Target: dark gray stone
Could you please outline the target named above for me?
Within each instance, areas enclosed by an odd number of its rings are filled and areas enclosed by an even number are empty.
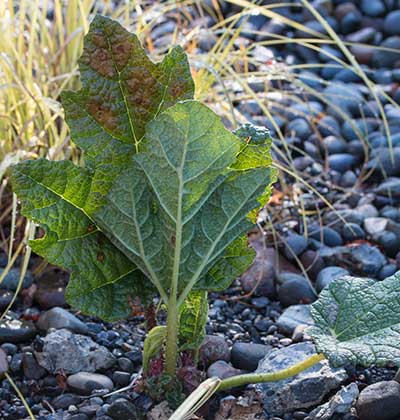
[[[331,420],[337,418],[337,415],[341,417],[349,413],[351,409],[355,403],[359,394],[359,391],[356,383],[351,383],[351,384],[343,388],[339,391],[326,403],[316,408],[308,415],[307,420]]]
[[[361,420],[396,420],[400,418],[400,384],[395,381],[382,381],[370,385],[361,391],[356,406],[358,414]]]
[[[73,414],[65,418],[67,419],[64,420],[89,420],[89,418],[86,414],[82,413],[76,413],[78,414]]]
[[[355,162],[354,156],[350,154],[345,153],[341,153],[339,154],[334,154],[329,156],[328,159],[328,163],[330,168],[338,172],[344,172],[351,169]]]
[[[352,115],[358,111],[359,104],[362,103],[363,99],[362,95],[359,91],[348,84],[342,83],[344,82],[332,82],[324,89],[323,93],[327,99],[331,102],[342,111],[351,115]],[[332,111],[333,115],[337,115],[337,113],[332,106]],[[343,117],[337,116],[341,119]]]
[[[323,227],[322,229],[318,228],[313,228],[311,232],[310,233],[310,237],[317,240],[330,247],[334,247],[343,245],[343,241],[340,234],[336,231],[333,229],[329,227]]]
[[[390,147],[381,147],[373,156],[371,160],[365,165],[366,169],[381,173],[385,177],[389,177],[396,176],[400,175],[400,147],[388,148]],[[393,155],[393,160],[391,159]]]
[[[351,248],[351,257],[365,275],[373,277],[377,277],[380,270],[386,263],[386,259],[382,253],[380,252],[378,248],[371,246],[367,244],[362,244],[359,246]]]
[[[375,242],[383,247],[386,254],[390,257],[395,257],[400,248],[400,236],[395,233],[391,231],[383,231],[375,234],[373,238]]]
[[[266,252],[259,252],[253,263],[241,277],[240,280],[244,293],[254,292],[255,296],[264,296],[270,298],[275,298],[276,294],[275,281],[276,272],[275,271],[275,250],[272,248],[267,248]]]
[[[114,385],[110,378],[104,375],[88,372],[79,372],[68,377],[67,382],[68,387],[75,392],[81,395],[89,395],[95,390],[102,390],[106,389],[110,391],[113,389]]]
[[[308,139],[312,133],[312,130],[310,126],[306,120],[302,118],[297,118],[289,122],[287,127],[288,133],[294,133],[295,136],[300,138],[303,141]]]
[[[324,147],[325,147],[328,154],[328,155],[341,154],[346,152],[348,147],[347,143],[343,140],[337,137],[331,135],[323,139]]]
[[[292,232],[285,238],[285,247],[284,251],[285,255],[289,260],[293,260],[307,249],[308,241],[305,237],[296,233]]]
[[[221,379],[224,379],[238,375],[244,373],[240,370],[235,368],[224,360],[219,360],[215,362],[207,369],[207,377],[211,378],[212,377],[217,377]]]
[[[393,68],[396,62],[400,62],[400,36],[393,36],[388,38],[381,43],[381,47],[384,47],[390,49],[396,50],[398,51],[378,50],[379,49],[374,50],[372,58],[373,63],[376,67],[380,67]]]
[[[321,402],[325,396],[338,387],[346,380],[347,375],[344,369],[334,369],[330,367],[327,360],[324,360],[307,370],[302,372],[294,377],[285,380],[260,384],[256,384],[256,390],[260,398],[264,405],[265,411],[270,415],[280,415],[291,412],[297,409],[311,407]],[[279,371],[287,368],[305,360],[316,353],[314,345],[310,342],[304,342],[271,351],[260,363],[256,373],[269,373]]]
[[[0,377],[4,377],[3,376],[8,370],[9,366],[8,365],[7,356],[6,352],[2,349],[0,349]]]
[[[361,8],[362,12],[368,16],[373,17],[377,17],[381,16],[385,13],[386,9],[385,4],[380,0],[362,0],[361,3]]]
[[[361,239],[365,239],[365,233],[363,229],[358,225],[353,223],[350,223],[343,226],[342,231],[342,237],[344,238],[345,242],[351,242],[355,240]]]
[[[13,298],[14,293],[8,290],[4,290],[0,289],[0,309],[1,311],[7,308],[11,302]]]
[[[219,360],[230,361],[230,350],[228,345],[224,337],[215,335],[206,335],[205,339],[204,339],[199,351],[199,360],[203,366],[208,367],[213,363]]]
[[[386,15],[384,22],[384,30],[386,34],[391,35],[400,35],[400,24],[399,26],[400,18],[400,10],[395,10]]]
[[[306,271],[310,279],[314,281],[319,273],[325,266],[323,258],[315,251],[311,250],[307,250],[307,251],[303,253],[300,259],[301,263]]]
[[[364,219],[371,217],[375,217],[379,215],[377,208],[373,205],[370,203],[365,203],[363,204],[359,204],[355,210],[364,217]]]
[[[126,357],[122,357],[117,360],[118,365],[122,371],[128,372],[129,373],[133,373],[135,370],[133,362],[128,358]]]
[[[389,177],[391,178],[387,179],[374,189],[374,192],[381,195],[397,199],[400,198],[400,178],[394,177]]]
[[[17,353],[18,349],[18,348],[15,344],[9,343],[5,343],[0,346],[4,351],[5,351],[7,355],[13,355]]]
[[[46,375],[46,371],[39,365],[34,356],[31,352],[24,352],[23,355],[22,361],[24,374],[26,378],[38,380]]]
[[[115,420],[140,420],[143,418],[143,414],[134,404],[127,400],[123,398],[119,398],[111,404],[107,411],[108,416]]]
[[[67,409],[72,405],[78,405],[81,401],[81,399],[76,395],[68,393],[58,396],[52,400],[52,405],[56,410],[61,409]]]
[[[127,372],[118,371],[114,371],[112,378],[114,383],[119,386],[127,386],[130,382],[131,375]]]
[[[280,331],[285,334],[291,335],[295,329],[299,325],[314,325],[314,322],[311,316],[310,311],[310,305],[294,305],[287,308],[280,316],[277,321],[277,325]]]
[[[319,294],[326,286],[327,286],[336,279],[350,274],[347,270],[341,267],[335,266],[329,266],[320,271],[320,272],[317,277],[316,284],[316,289]]]
[[[317,298],[317,297],[310,285],[309,281],[306,280],[303,276],[291,273],[281,273],[284,274],[290,275],[290,278],[283,283],[279,288],[278,292],[278,296],[279,300],[284,307],[295,305],[301,303],[305,304],[314,302]],[[279,278],[282,278],[281,274]]]
[[[378,274],[378,278],[379,280],[383,280],[395,274],[398,270],[398,268],[396,264],[388,264],[384,266],[381,269]]]
[[[86,325],[76,317],[65,309],[58,307],[54,307],[41,315],[36,325],[42,330],[48,331],[50,328],[59,329],[67,329],[73,332],[83,334],[88,334],[88,329]]]
[[[231,361],[232,365],[236,368],[245,370],[252,371],[256,370],[259,362],[272,348],[271,346],[261,344],[251,343],[247,343],[235,342],[231,349]]]
[[[18,343],[28,341],[34,337],[37,333],[37,332],[33,324],[29,322],[23,321],[17,319],[13,316],[9,314],[0,322],[0,343]]]
[[[12,291],[16,291],[18,287],[20,279],[20,270],[15,268],[11,268],[4,278],[1,284],[2,288]],[[31,286],[33,282],[33,278],[31,272],[27,271],[23,280],[22,287],[27,288]],[[3,269],[0,269],[0,277],[4,271]]]
[[[18,354],[13,355],[10,363],[10,368],[11,372],[16,373],[20,372],[22,368],[22,354],[20,353],[16,353]]]

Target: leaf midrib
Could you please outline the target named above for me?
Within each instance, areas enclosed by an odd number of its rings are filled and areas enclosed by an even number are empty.
[[[135,129],[132,118],[130,108],[127,103],[126,96],[122,88],[121,77],[121,73],[118,69],[115,62],[114,57],[113,51],[112,50],[110,40],[105,30],[104,34],[107,41],[109,51],[112,58],[112,61],[114,69],[117,74],[118,78],[118,83],[119,89],[123,99],[127,114],[129,122],[130,130],[134,141],[136,152],[137,154],[139,150],[139,147],[138,149],[139,142],[136,135]]]

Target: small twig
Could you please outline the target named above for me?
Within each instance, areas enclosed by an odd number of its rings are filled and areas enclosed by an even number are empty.
[[[136,382],[141,376],[143,371],[141,368],[140,370],[133,380],[128,385],[124,387],[107,394],[103,395],[103,397],[108,397],[116,394],[119,393],[127,391],[133,388],[136,383]]]
[[[49,402],[50,401],[44,400],[42,401],[43,405],[44,405],[48,408],[53,415],[57,414],[56,413],[55,409],[53,407]]]

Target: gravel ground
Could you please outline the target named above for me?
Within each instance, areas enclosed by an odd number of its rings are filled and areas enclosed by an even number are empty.
[[[257,258],[248,271],[221,295],[212,294],[206,340],[201,350],[200,359],[207,374],[224,377],[244,371],[280,369],[313,353],[314,349],[303,329],[310,323],[309,304],[316,300],[319,292],[335,278],[349,274],[381,280],[397,272],[400,264],[400,110],[379,92],[385,92],[392,101],[400,104],[400,2],[396,0],[347,1],[313,1],[319,11],[344,40],[366,45],[350,47],[351,52],[376,84],[392,136],[390,145],[375,98],[355,73],[338,67],[327,55],[342,57],[342,52],[331,46],[324,46],[325,55],[292,43],[270,49],[258,46],[254,56],[270,57],[282,64],[324,64],[300,71],[299,78],[303,84],[316,90],[313,95],[297,84],[284,83],[285,91],[291,92],[291,99],[283,98],[277,123],[289,147],[290,156],[256,101],[235,101],[236,110],[252,123],[270,127],[277,146],[274,158],[284,165],[289,157],[295,169],[303,174],[312,190],[286,175],[286,181],[296,193],[290,196],[276,194],[267,219],[265,236],[255,232],[249,240],[257,251]],[[21,293],[9,317],[0,322],[0,346],[6,353],[12,375],[38,420],[113,420],[158,418],[153,401],[135,389],[107,396],[112,391],[127,386],[140,373],[144,331],[144,316],[139,307],[129,320],[111,324],[67,310],[63,293],[69,277],[56,269],[51,268],[37,279],[28,271]],[[395,367],[363,369],[351,367],[334,370],[322,362],[310,371],[274,385],[251,387],[211,402],[208,407],[209,419],[329,419],[394,420],[400,418],[400,379]],[[259,15],[251,15],[246,22],[240,39],[244,46],[263,39],[253,31],[299,36],[292,29]],[[7,380],[0,381],[0,418],[6,420],[24,419],[28,415]],[[294,6],[278,8],[280,13],[317,31],[325,31],[304,9]],[[0,310],[7,306],[18,283],[19,271],[16,267],[5,277],[0,290]],[[158,26],[156,42],[168,44],[174,28],[168,20]],[[207,30],[200,32],[198,45],[205,53],[216,41]],[[223,2],[223,11],[227,17],[234,9]],[[0,269],[6,265],[6,256],[0,253]],[[331,101],[325,104],[316,93],[321,93]],[[377,45],[394,49],[385,51],[373,49]],[[240,88],[232,87],[233,94],[240,96]],[[276,188],[283,192],[286,186],[281,182]],[[40,262],[33,257],[31,270]],[[335,210],[329,208],[323,198],[332,204]],[[267,227],[272,219],[274,232]],[[285,151],[285,161],[277,151]],[[264,83],[257,88],[262,95]]]

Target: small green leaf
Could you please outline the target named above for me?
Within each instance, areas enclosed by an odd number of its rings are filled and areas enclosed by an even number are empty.
[[[336,280],[321,292],[319,299],[311,307],[311,312],[316,325],[307,329],[307,333],[313,338],[316,344],[317,351],[324,354],[333,366],[342,366],[348,364],[358,364],[364,366],[378,365],[383,366],[391,362],[400,367],[400,276],[397,274],[380,282],[370,279],[362,278],[344,277]]]
[[[205,326],[206,326],[208,315],[208,310],[207,291],[192,291],[188,296],[180,309],[179,318],[179,339],[180,345],[179,347],[181,351],[188,350],[197,350],[203,341],[206,334]]]
[[[147,373],[150,365],[151,358],[159,354],[163,346],[165,340],[166,334],[166,326],[156,326],[148,333],[146,338],[144,342],[143,357],[143,361],[142,365],[144,373]]]

